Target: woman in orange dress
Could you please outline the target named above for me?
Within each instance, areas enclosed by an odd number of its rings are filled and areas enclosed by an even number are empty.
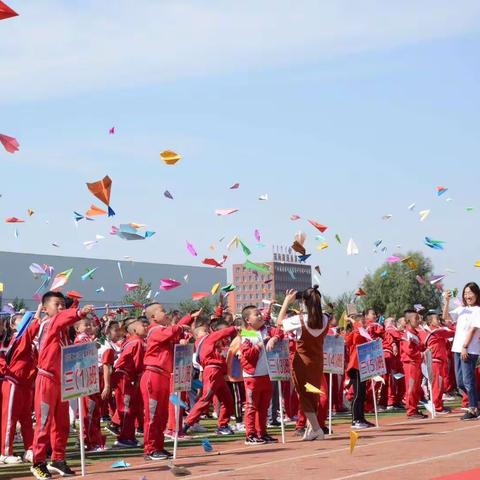
[[[324,338],[328,331],[329,317],[323,314],[321,304],[321,295],[316,284],[313,287],[298,293],[293,290],[288,290],[278,318],[278,327],[286,331],[294,331],[296,336],[297,348],[292,364],[294,385],[299,395],[300,406],[307,418],[308,424],[303,440],[309,441],[324,438],[324,433],[318,422],[317,413],[320,394],[308,392],[305,387],[307,383],[321,391],[323,372],[323,346]],[[286,313],[290,304],[301,299],[303,306],[301,314],[297,317],[286,318]]]

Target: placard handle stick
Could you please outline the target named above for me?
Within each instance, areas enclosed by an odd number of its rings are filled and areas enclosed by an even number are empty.
[[[279,405],[280,419],[281,427],[282,443],[284,444],[286,443],[285,438],[285,427],[284,423],[283,404],[283,398],[281,381],[279,380],[276,382],[278,383],[279,399]]]
[[[332,383],[333,377],[332,373],[329,373],[329,427],[328,425],[329,431],[329,435],[332,435],[332,387]]]
[[[174,392],[177,397],[177,402],[175,406],[175,418],[176,422],[175,427],[174,447],[173,456],[173,460],[175,460],[177,455],[178,439],[179,432],[180,414],[180,392]]]
[[[81,474],[84,478],[86,474],[85,469],[85,458],[84,435],[84,427],[83,420],[84,416],[83,407],[82,397],[78,397],[78,404],[79,424],[80,446],[81,468]]]
[[[378,420],[378,415],[376,399],[375,388],[375,383],[373,379],[371,379],[372,391],[374,408],[375,416],[375,420],[376,426],[378,429],[379,425]]]
[[[428,381],[428,386],[430,398],[431,408],[431,417],[433,420],[436,416],[436,412],[435,405],[433,399],[433,392],[432,385],[430,381]]]

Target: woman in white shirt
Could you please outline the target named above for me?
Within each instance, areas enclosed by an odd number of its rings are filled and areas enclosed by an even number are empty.
[[[444,319],[449,320],[456,324],[454,341],[452,347],[452,352],[454,352],[456,381],[459,389],[468,395],[469,409],[461,419],[464,420],[473,420],[477,418],[479,414],[478,407],[478,401],[475,370],[478,358],[480,354],[480,288],[476,283],[470,282],[465,285],[462,295],[463,305],[449,312],[449,304],[451,297],[451,291],[444,292],[444,297],[445,301],[443,311]]]

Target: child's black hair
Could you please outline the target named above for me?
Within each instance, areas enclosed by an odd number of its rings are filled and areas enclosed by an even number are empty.
[[[210,327],[212,331],[214,331],[218,330],[222,327],[226,328],[232,325],[230,324],[221,318],[219,319],[217,319],[211,322]]]
[[[50,298],[56,298],[63,299],[66,305],[66,298],[61,292],[47,291],[42,297],[42,305],[44,305],[48,302]],[[72,302],[73,304],[73,299]]]

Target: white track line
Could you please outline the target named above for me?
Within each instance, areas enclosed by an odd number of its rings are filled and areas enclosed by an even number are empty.
[[[480,450],[480,446],[475,448],[467,449],[454,452],[448,454],[430,457],[414,461],[393,465],[381,468],[374,469],[362,472],[341,477],[337,477],[331,480],[344,480],[348,479],[361,477],[367,475],[404,467],[432,461],[437,460],[442,460],[447,458]]]
[[[242,467],[225,470],[222,471],[190,476],[189,479],[192,480],[202,478],[206,478],[225,475],[229,476],[237,472],[263,467],[280,463],[289,462],[310,458],[330,455],[333,453],[338,453],[344,451],[348,451],[349,447],[342,448],[331,450],[325,450],[317,453],[292,457],[269,461],[269,462],[258,463]],[[356,446],[356,449],[367,448],[374,446],[401,442],[412,439],[412,435],[407,435],[405,437],[360,445]],[[480,428],[480,424],[475,426],[465,427],[448,431],[450,433],[478,428]],[[418,438],[424,440],[427,436],[433,436],[439,434],[436,432],[424,435]],[[473,449],[474,450],[480,450],[480,447]],[[255,452],[253,448],[251,452]],[[351,478],[349,477],[341,477],[344,478]]]

